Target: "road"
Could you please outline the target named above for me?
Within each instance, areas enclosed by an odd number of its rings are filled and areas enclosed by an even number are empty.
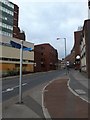
[[[18,101],[18,96],[17,96],[19,92],[19,77],[14,77],[4,78],[2,82],[3,86],[2,85],[3,91],[3,96],[2,94],[3,102],[3,117],[10,118],[16,118],[16,115],[19,119],[20,117],[35,118],[43,118],[44,116],[42,109],[43,107],[43,101],[42,97],[43,89],[51,80],[57,79],[66,75],[65,72],[65,70],[57,70],[53,71],[45,72],[35,73],[23,76],[22,82],[23,98],[23,103],[22,107],[18,107],[21,106],[17,104]],[[77,81],[74,76],[75,73],[76,72],[71,70],[69,74],[70,80],[70,84],[69,84],[72,89],[74,89],[74,91],[80,89],[84,90],[86,92],[85,96],[87,97],[87,93],[88,91],[87,86],[86,88],[84,83],[84,85],[79,82],[81,81]],[[12,98],[15,97],[15,99]],[[18,113],[16,112],[19,111]],[[15,102],[16,104],[14,104]]]
[[[60,77],[60,76],[65,74],[65,71],[55,70],[57,71],[53,71],[45,72],[35,73],[23,76],[22,81],[22,91],[24,92],[38,85],[43,84],[46,82],[48,82],[56,78]],[[9,99],[17,95],[18,95],[19,91],[19,77],[13,77],[9,78],[4,78],[2,81],[2,100],[4,101]]]

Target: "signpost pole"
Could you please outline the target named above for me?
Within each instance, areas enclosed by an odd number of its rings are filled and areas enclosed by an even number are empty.
[[[19,88],[19,102],[21,105],[22,101],[22,67],[23,55],[23,41],[21,41],[21,45],[20,54],[20,75]]]

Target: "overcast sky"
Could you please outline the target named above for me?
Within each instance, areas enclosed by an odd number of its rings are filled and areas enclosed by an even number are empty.
[[[26,32],[26,40],[35,44],[48,43],[49,43],[55,48],[58,50],[59,58],[63,58],[64,56],[64,39],[61,39],[57,41],[56,38],[59,37],[64,38],[64,36],[67,40],[67,54],[69,54],[74,44],[74,31],[76,31],[78,27],[79,26],[83,26],[84,20],[87,19],[88,14],[87,5],[87,0],[77,0],[77,2],[74,0],[47,0],[40,2],[40,0],[10,0],[18,5],[20,10],[19,11],[19,27]]]

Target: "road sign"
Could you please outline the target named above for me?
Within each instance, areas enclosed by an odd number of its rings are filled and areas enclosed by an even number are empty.
[[[17,43],[13,41],[10,41],[11,46],[15,48],[20,49],[21,48],[21,44]],[[25,46],[23,46],[23,50],[26,51],[32,51],[34,49],[30,48],[29,48]]]
[[[32,48],[26,48],[28,47],[22,49],[25,51],[32,51]]]

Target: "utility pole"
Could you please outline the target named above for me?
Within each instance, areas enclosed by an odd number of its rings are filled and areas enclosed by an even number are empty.
[[[65,63],[66,73],[67,75],[67,66],[66,55],[66,38],[57,38],[57,40],[62,39],[64,39],[65,47],[65,57],[64,59]]]
[[[65,42],[65,63],[66,73],[67,75],[67,66],[66,55],[66,38],[64,38]]]

